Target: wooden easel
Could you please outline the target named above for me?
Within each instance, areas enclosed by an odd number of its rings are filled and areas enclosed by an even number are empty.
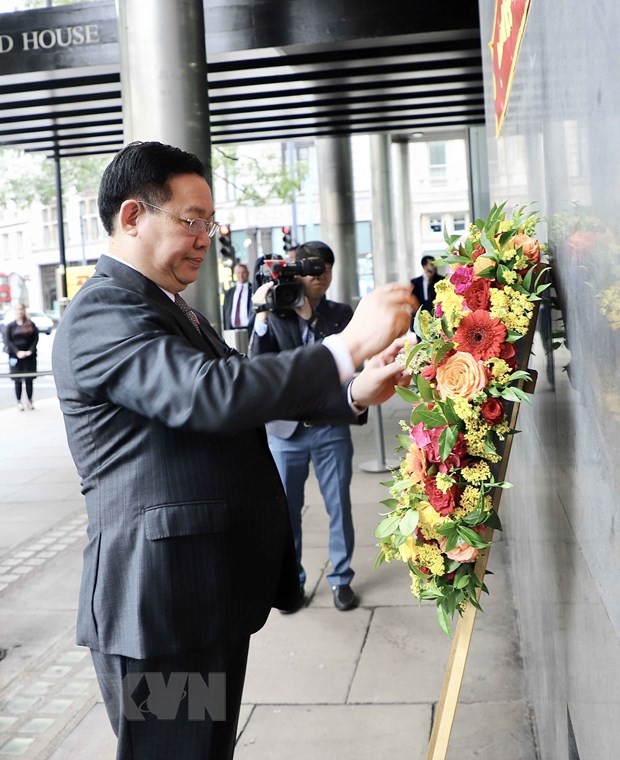
[[[468,603],[458,621],[447,666],[426,756],[426,760],[445,760],[447,752],[471,641],[477,610],[472,604]],[[474,567],[474,571],[480,582],[484,581],[485,574],[491,546],[480,553]],[[498,480],[504,480],[508,464],[513,435],[506,440],[499,469]],[[534,370],[528,370],[532,378],[531,382],[518,384],[525,392],[533,393],[536,382],[537,374]],[[520,404],[513,404],[509,427],[515,430]],[[502,489],[496,489],[493,498],[493,507],[498,513]],[[485,535],[485,541],[491,541],[494,531],[488,528]],[[477,600],[480,596],[481,589],[477,588]],[[528,355],[531,348],[531,341],[527,349]]]

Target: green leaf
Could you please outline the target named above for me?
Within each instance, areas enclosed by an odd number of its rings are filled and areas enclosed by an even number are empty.
[[[451,521],[442,524],[435,529],[439,534],[447,537],[456,532],[457,528],[456,524]]]
[[[508,267],[503,264],[499,264],[497,268],[497,279],[500,284],[507,284],[507,280],[505,278],[506,273],[511,271],[509,267]]]
[[[401,519],[399,514],[394,516],[389,516],[380,522],[376,529],[374,534],[376,538],[382,539],[386,538],[395,532]]]
[[[490,280],[494,280],[496,275],[496,267],[487,267],[480,271],[477,276],[486,279]]]
[[[385,563],[385,555],[382,550],[377,556],[374,563],[373,567],[373,571],[379,567],[383,564]]]
[[[431,429],[445,425],[446,421],[442,413],[440,408],[436,407],[429,411],[425,404],[421,404],[415,408],[411,416],[412,425],[422,422],[427,429]]]
[[[379,502],[383,505],[387,507],[388,507],[389,511],[391,512],[397,507],[398,503],[397,499],[391,498],[387,498]]]
[[[424,401],[429,402],[434,401],[433,389],[428,381],[420,374],[416,378],[416,382],[420,395]]]
[[[419,403],[420,401],[420,396],[411,389],[400,386],[395,386],[396,393],[405,401],[412,404]]]
[[[491,509],[488,514],[485,524],[494,530],[502,530],[502,525],[499,516],[495,510]]]
[[[419,520],[419,513],[414,509],[409,509],[401,519],[399,525],[399,529],[404,536],[412,535],[417,527]]]
[[[501,397],[506,400],[509,401],[521,403],[522,402],[529,402],[527,394],[522,390],[518,388],[509,387],[504,389],[501,393]]]
[[[445,553],[452,551],[457,546],[458,542],[458,534],[455,530],[455,532],[447,537],[446,542],[444,549]]]
[[[454,348],[455,348],[455,344],[453,342],[440,340],[435,343],[432,350],[433,362],[436,366],[438,366],[446,354]]]
[[[451,626],[451,620],[447,612],[444,608],[440,602],[437,607],[437,616],[439,624],[444,633],[450,638],[452,637]]]
[[[496,252],[496,249],[492,242],[487,235],[486,229],[483,229],[481,233],[481,243],[487,254],[494,256]]]
[[[511,382],[523,379],[524,380],[531,381],[531,376],[529,372],[521,370],[517,370],[509,376],[508,381]]]
[[[451,398],[447,398],[444,402],[438,402],[448,423],[452,425],[461,425],[461,420],[456,413],[454,407],[454,403]]]
[[[445,462],[452,451],[457,440],[459,431],[458,427],[453,425],[448,425],[442,432],[439,439],[439,452],[441,460]]]
[[[453,331],[445,315],[441,319],[441,326],[442,330],[447,337],[450,338],[453,336]]]
[[[520,333],[510,330],[508,330],[507,334],[506,341],[514,343],[515,342],[523,337]]]
[[[492,433],[489,432],[485,438],[484,443],[485,454],[487,455],[496,456],[498,452],[494,443],[492,439]]]
[[[484,548],[490,545],[490,543],[485,541],[476,531],[462,525],[458,525],[457,529],[460,537],[472,547],[480,549]]]
[[[411,444],[411,440],[408,434],[403,433],[401,434],[397,434],[395,437],[399,445],[400,450],[401,449],[407,450]]]
[[[462,589],[469,585],[470,578],[469,574],[468,569],[465,565],[461,565],[454,578],[453,583],[454,587],[458,589]]]

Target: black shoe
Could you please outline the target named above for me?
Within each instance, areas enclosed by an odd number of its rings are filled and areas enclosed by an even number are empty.
[[[356,596],[348,583],[347,585],[333,586],[332,589],[335,608],[341,611],[347,611],[357,607],[358,601]]]
[[[293,614],[300,610],[305,604],[305,599],[304,586],[300,586],[298,595],[294,603],[290,608],[286,609],[279,609],[280,613],[286,615]]]

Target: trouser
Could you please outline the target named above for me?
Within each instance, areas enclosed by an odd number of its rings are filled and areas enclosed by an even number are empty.
[[[291,437],[286,439],[269,435],[269,445],[285,489],[291,518],[297,556],[300,584],[304,585],[307,576],[302,564],[302,511],[304,503],[304,486],[309,473],[309,464],[312,462],[329,518],[329,555],[332,568],[327,577],[330,585],[348,585],[355,574],[350,565],[354,548],[354,532],[350,494],[353,448],[349,425],[319,425],[307,427],[300,423]]]
[[[183,655],[171,655],[141,660],[90,650],[110,722],[118,740],[116,760],[170,760],[175,757],[184,760],[229,760],[233,757],[249,647],[249,636],[235,642],[218,643],[206,652]]]
[[[28,378],[23,381],[25,384],[26,393],[28,400],[32,401],[33,395],[33,378]],[[20,401],[22,396],[22,380],[14,380],[15,388],[15,394],[18,401]]]

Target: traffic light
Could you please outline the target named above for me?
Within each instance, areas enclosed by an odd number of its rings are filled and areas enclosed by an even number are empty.
[[[231,231],[229,225],[222,224],[219,229],[220,253],[223,258],[232,259],[234,256],[234,251],[231,239]]]
[[[282,226],[283,239],[282,237],[283,243],[283,251],[287,252],[294,247],[292,241],[292,237],[291,233],[292,231],[290,226]]]

